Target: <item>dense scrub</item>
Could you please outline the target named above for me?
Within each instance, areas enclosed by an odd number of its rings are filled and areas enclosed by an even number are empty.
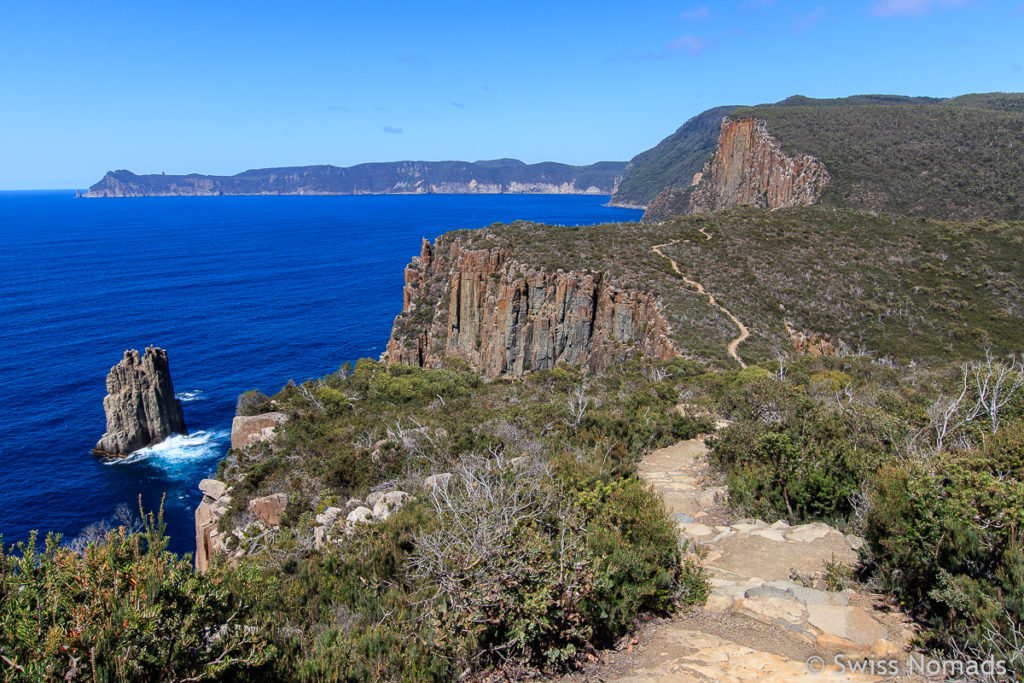
[[[270,615],[258,614],[257,597],[273,583],[270,578],[245,566],[234,570],[222,566],[204,575],[194,575],[189,557],[181,558],[166,551],[166,539],[159,514],[135,526],[122,526],[76,551],[60,544],[60,537],[49,536],[41,549],[35,535],[6,554],[0,542],[0,680],[31,682],[49,680],[81,681],[236,680],[265,673],[279,652],[271,642]]]
[[[293,415],[278,439],[277,452],[231,453],[220,474],[245,493],[224,527],[247,523],[242,499],[270,491],[287,490],[291,511],[267,551],[253,558],[271,572],[285,554],[282,589],[267,610],[286,617],[288,635],[275,643],[285,654],[280,673],[299,671],[299,677],[360,680],[384,672],[392,678],[447,680],[462,672],[492,669],[507,672],[564,666],[620,637],[642,613],[659,613],[702,600],[707,587],[692,556],[684,560],[675,529],[660,503],[632,473],[641,452],[712,429],[708,418],[685,418],[675,411],[679,382],[697,371],[690,363],[628,364],[600,377],[585,379],[567,370],[533,373],[522,381],[482,383],[476,375],[451,369],[423,370],[362,360],[353,368],[305,385],[290,385],[273,399],[275,407]],[[394,516],[343,538],[322,553],[308,551],[313,513],[382,484],[418,494]],[[426,475],[452,473],[448,486],[418,495]]]

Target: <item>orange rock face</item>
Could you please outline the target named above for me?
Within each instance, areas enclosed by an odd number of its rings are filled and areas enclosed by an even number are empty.
[[[818,333],[806,330],[797,330],[787,321],[785,321],[786,330],[794,350],[803,353],[819,356],[834,356],[847,346],[841,340],[837,341]]]
[[[396,319],[386,354],[389,361],[424,367],[439,367],[446,358],[460,358],[486,376],[519,375],[532,369],[549,369],[561,364],[597,371],[636,354],[662,359],[679,355],[668,336],[668,327],[656,298],[651,294],[612,287],[601,272],[547,272],[516,262],[502,249],[464,249],[457,240],[442,236],[432,248],[425,240],[421,254],[405,271],[404,310]]]
[[[805,206],[815,203],[831,179],[823,163],[815,157],[804,154],[791,157],[784,153],[778,143],[767,131],[764,121],[755,119],[730,120],[726,117],[723,121],[716,151],[701,172],[695,176],[689,201],[689,213],[705,213],[746,204],[771,209],[793,206]]]

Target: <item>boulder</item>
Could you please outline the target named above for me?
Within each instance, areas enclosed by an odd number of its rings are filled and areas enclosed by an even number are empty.
[[[272,526],[278,525],[283,516],[287,506],[287,496],[283,493],[277,493],[250,500],[248,504],[248,508],[250,512],[267,525]]]
[[[273,441],[277,426],[287,421],[287,415],[279,412],[271,412],[252,416],[237,416],[233,419],[231,433],[231,448],[242,450],[256,443]]]
[[[380,520],[386,520],[395,512],[399,511],[408,495],[408,493],[401,491],[393,491],[383,494],[373,505],[373,516]]]
[[[213,479],[202,479],[199,484],[198,487],[200,491],[213,500],[218,500],[223,496],[228,486],[223,482]]]
[[[373,511],[364,506],[360,506],[351,511],[346,518],[346,534],[352,534],[357,524],[371,522],[373,517]]]
[[[316,516],[317,524],[323,526],[332,526],[343,512],[342,509],[335,507],[328,507],[320,514]]]
[[[174,434],[187,434],[180,401],[175,398],[166,350],[148,346],[142,358],[136,349],[126,350],[121,361],[110,369],[106,379],[107,394],[103,401],[106,418],[106,431],[93,449],[95,455],[111,457],[122,457],[140,449],[156,444]]]
[[[316,516],[317,525],[313,528],[314,534],[314,548],[319,549],[323,547],[324,543],[339,517],[343,514],[343,510],[336,507],[328,507],[323,512]]]

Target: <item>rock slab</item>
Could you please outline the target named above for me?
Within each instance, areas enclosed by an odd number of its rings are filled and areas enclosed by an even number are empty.
[[[256,443],[266,441],[273,441],[277,426],[287,421],[287,415],[280,412],[271,412],[250,416],[235,416],[232,422],[231,435],[231,449],[243,449]]]
[[[137,450],[156,444],[174,434],[187,434],[180,401],[175,398],[166,350],[148,346],[142,358],[136,349],[125,350],[123,359],[111,369],[106,379],[107,394],[103,402],[106,419],[106,432],[97,443],[93,451],[97,455],[111,457],[123,457]]]

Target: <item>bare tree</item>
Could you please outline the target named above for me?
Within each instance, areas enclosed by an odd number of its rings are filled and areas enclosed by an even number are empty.
[[[953,662],[961,663],[965,671],[970,670],[965,664],[989,661],[1000,662],[1005,670],[1002,674],[997,671],[988,672],[980,670],[975,674],[958,677],[958,680],[980,683],[995,683],[1008,680],[1020,680],[1024,672],[1024,624],[1020,623],[1007,611],[1004,615],[1005,620],[1002,630],[990,622],[985,624],[982,635],[982,643],[977,646],[954,642],[950,644]],[[974,669],[982,669],[976,665]]]
[[[780,353],[777,355],[778,367],[774,375],[777,380],[781,382],[785,380],[786,374],[786,369],[785,365],[786,357]]]
[[[1024,385],[1024,369],[1020,360],[1011,354],[1008,364],[993,358],[991,349],[986,349],[984,361],[978,361],[971,364],[971,372],[979,412],[987,416],[992,434],[997,433],[1000,423],[1000,412]]]
[[[956,397],[940,396],[928,410],[929,426],[933,434],[932,451],[936,453],[941,452],[954,435],[961,446],[967,447],[970,443],[968,435],[960,433],[960,429],[982,416],[986,416],[991,434],[996,434],[1001,423],[1000,412],[1024,385],[1024,368],[1020,359],[1010,355],[1008,363],[995,359],[987,348],[984,361],[966,362],[961,367],[959,393]]]
[[[323,404],[310,389],[307,383],[296,385],[296,386],[300,394],[315,407],[318,412],[323,412],[324,408]]]
[[[575,429],[579,427],[590,403],[590,398],[586,395],[587,387],[586,383],[582,383],[570,390],[567,401],[567,405],[571,419],[566,420],[566,424]]]

